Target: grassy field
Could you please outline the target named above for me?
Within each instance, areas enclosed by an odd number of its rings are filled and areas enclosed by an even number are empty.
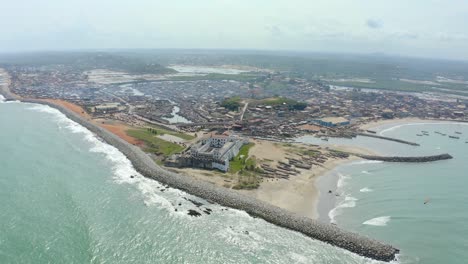
[[[127,134],[132,137],[136,138],[145,142],[146,146],[145,151],[147,152],[154,153],[160,155],[169,156],[176,153],[180,152],[185,148],[177,144],[166,141],[159,138],[151,132],[145,129],[132,129],[127,131]]]
[[[179,137],[180,138],[187,140],[190,140],[195,138],[194,136],[183,133],[178,132],[169,130],[158,126],[154,126],[154,125],[147,128],[151,128],[154,132],[155,131],[154,135],[162,135],[167,134]]]
[[[252,166],[256,167],[255,166],[255,160],[249,157],[248,155],[250,148],[254,146],[254,143],[250,143],[243,146],[242,146],[237,156],[233,158],[233,159],[230,163],[230,173],[234,174],[246,168],[250,168]]]

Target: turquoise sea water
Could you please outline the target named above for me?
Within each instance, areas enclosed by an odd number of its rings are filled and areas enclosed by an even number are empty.
[[[12,102],[0,103],[0,263],[318,263],[378,263],[345,251],[313,240],[298,233],[283,229],[249,216],[243,212],[213,205],[177,190],[167,188],[138,174],[124,156],[114,148],[98,140],[95,136],[54,109],[44,106]],[[186,214],[190,208],[202,213],[202,217],[191,217]],[[196,200],[204,204],[199,208],[185,198]],[[213,211],[210,215],[203,212],[207,207]]]
[[[340,195],[336,199],[336,206],[328,215],[332,221],[346,229],[356,231],[389,242],[402,250],[401,263],[468,263],[468,143],[468,124],[438,123],[427,123],[425,124],[389,125],[378,128],[382,135],[399,138],[419,143],[421,147],[417,147],[371,138],[359,137],[353,140],[345,139],[330,139],[328,144],[343,144],[364,146],[383,155],[413,156],[447,153],[453,155],[454,159],[450,160],[419,164],[360,161],[341,166],[318,181],[324,180],[328,177],[338,177],[336,192]],[[324,143],[305,136],[301,141],[317,143]],[[417,136],[422,131],[428,131],[430,136]],[[322,192],[321,197],[327,198],[326,195],[335,195]],[[450,139],[449,135],[457,136],[461,139]],[[438,135],[435,131],[447,134],[446,136]],[[456,130],[463,134],[455,134]]]

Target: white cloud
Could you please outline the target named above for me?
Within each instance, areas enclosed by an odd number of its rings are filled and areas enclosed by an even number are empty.
[[[54,49],[87,48],[215,48],[306,49],[317,51],[340,52],[369,52],[378,51],[420,56],[431,56],[436,53],[440,56],[459,58],[459,54],[466,54],[468,42],[468,1],[454,0],[450,4],[440,0],[398,0],[386,1],[364,0],[345,1],[335,0],[180,0],[174,1],[152,0],[140,0],[136,3],[124,0],[45,0],[40,2],[23,0],[8,1],[1,0],[2,10],[0,21],[0,50],[49,48]]]

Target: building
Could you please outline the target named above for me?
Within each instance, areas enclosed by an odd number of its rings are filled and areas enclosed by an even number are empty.
[[[324,127],[335,127],[349,125],[350,123],[351,122],[347,119],[342,117],[325,117],[327,118],[323,118],[314,120],[312,121]]]
[[[229,161],[236,156],[243,145],[248,143],[248,140],[237,136],[231,135],[227,136],[223,135],[212,135],[201,140],[195,144],[185,153],[181,155],[175,155],[165,163],[166,166],[181,167],[191,167],[209,169],[217,169],[226,172],[229,170]]]
[[[384,109],[382,112],[381,116],[383,117],[381,118],[389,119],[393,119],[395,115],[393,111],[390,109]]]

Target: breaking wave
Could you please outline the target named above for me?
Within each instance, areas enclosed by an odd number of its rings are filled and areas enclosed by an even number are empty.
[[[364,160],[362,161],[357,161],[350,164],[352,165],[356,165],[371,164],[383,163],[383,161],[371,160]]]
[[[352,208],[356,206],[356,201],[359,200],[351,196],[346,196],[344,200],[340,202],[337,206],[330,211],[328,215],[331,223],[336,223],[336,216],[340,215],[341,214],[343,209],[346,208]]]
[[[45,105],[33,105],[27,109],[31,110],[51,114],[55,117],[59,128],[65,128],[73,134],[83,134],[85,140],[91,144],[90,152],[103,154],[106,159],[111,163],[111,168],[113,175],[113,179],[115,183],[120,184],[126,183],[130,184],[134,184],[143,195],[145,206],[155,205],[167,209],[171,212],[174,212],[174,205],[167,199],[159,194],[163,191],[170,194],[176,198],[186,194],[179,190],[166,188],[158,182],[146,178],[136,171],[128,158],[116,148],[113,146],[103,142],[97,136],[87,129],[79,124],[69,119],[62,113],[58,110]]]
[[[345,175],[340,173],[338,173],[339,179],[338,177],[337,188],[338,190],[342,188],[346,185],[347,181],[347,180],[351,178],[349,175]]]
[[[389,216],[383,216],[379,217],[373,218],[362,223],[365,225],[380,226],[386,226],[389,221],[390,221],[391,217]]]
[[[371,189],[366,187],[361,189],[360,188],[360,192],[373,192],[373,189]]]

